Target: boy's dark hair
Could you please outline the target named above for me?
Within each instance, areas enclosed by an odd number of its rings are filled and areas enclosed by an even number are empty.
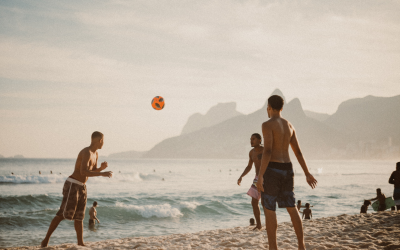
[[[104,135],[100,132],[96,131],[92,133],[91,138],[92,139],[99,138],[103,138]]]
[[[277,95],[274,95],[268,98],[268,103],[272,109],[277,110],[281,110],[284,104],[284,102],[283,98]]]
[[[250,220],[250,224],[253,225],[255,224],[255,222],[254,218],[251,218]]]
[[[400,162],[397,162],[396,165],[396,170],[399,171],[400,171]]]
[[[93,206],[97,206],[98,202],[97,204],[97,201],[94,201],[93,204]]]
[[[368,206],[371,205],[371,201],[367,200],[364,201],[364,206]]]
[[[251,135],[254,136],[258,139],[261,140],[261,135],[257,133],[255,133],[253,134]]]
[[[309,205],[311,204],[307,203],[305,205],[307,209],[311,206]]]

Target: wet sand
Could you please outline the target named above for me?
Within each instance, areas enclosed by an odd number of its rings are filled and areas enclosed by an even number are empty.
[[[334,217],[321,218],[313,220],[304,221],[305,240],[307,249],[400,249],[400,212],[387,212],[375,213],[363,215],[342,215]],[[70,243],[59,245],[50,246],[42,249],[149,249],[222,249],[226,250],[247,249],[268,249],[266,230],[258,231],[252,231],[250,227],[236,227],[234,228],[202,231],[195,233],[178,234],[162,236],[144,237],[138,237],[100,241],[98,242],[86,242],[87,247],[81,247]],[[290,222],[286,222],[278,224],[278,247],[281,249],[297,249],[297,242],[293,228]],[[41,249],[38,246],[34,247],[18,247],[9,249]]]

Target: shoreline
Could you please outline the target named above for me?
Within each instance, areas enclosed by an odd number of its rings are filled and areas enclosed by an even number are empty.
[[[345,214],[333,217],[320,218],[307,221],[303,221],[304,235],[307,249],[400,249],[400,212],[389,212],[371,213],[364,215],[347,215]],[[76,243],[67,243],[59,245],[51,245],[45,248],[41,248],[38,246],[30,246],[6,248],[5,249],[19,250],[24,249],[148,249],[222,249],[226,250],[247,249],[267,249],[267,235],[265,229],[260,231],[252,231],[253,226],[246,226],[231,228],[201,231],[194,233],[174,234],[161,236],[139,237],[135,237],[100,241],[96,242],[85,242],[86,247],[77,246]],[[278,245],[279,249],[297,249],[297,240],[291,222],[278,223]]]

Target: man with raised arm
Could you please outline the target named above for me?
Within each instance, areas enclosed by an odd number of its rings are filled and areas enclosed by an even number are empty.
[[[50,225],[46,236],[41,245],[42,247],[46,247],[52,234],[62,220],[66,219],[70,220],[74,220],[74,225],[77,236],[78,245],[85,246],[83,240],[83,221],[85,213],[87,198],[87,190],[85,184],[89,177],[97,176],[112,177],[112,171],[100,172],[108,167],[107,162],[101,163],[101,167],[97,168],[98,153],[97,150],[102,148],[104,141],[104,136],[102,133],[95,131],[91,137],[91,145],[81,150],[77,158],[74,171],[72,175],[68,177],[64,184],[63,191],[63,199],[59,210]]]
[[[240,185],[243,177],[251,171],[254,162],[255,168],[255,177],[251,186],[247,193],[252,199],[251,203],[253,208],[253,212],[256,219],[257,225],[252,229],[254,230],[262,228],[261,221],[261,214],[259,206],[259,201],[261,197],[261,193],[257,189],[256,185],[258,178],[261,162],[263,147],[260,145],[262,140],[261,135],[257,133],[253,133],[250,139],[251,146],[254,148],[249,152],[249,161],[247,166],[237,182],[238,185]]]
[[[284,101],[282,97],[273,94],[268,100],[267,112],[270,119],[262,124],[262,131],[264,139],[264,148],[261,162],[261,166],[257,184],[257,188],[261,191],[261,199],[266,220],[266,227],[268,238],[269,249],[277,250],[277,241],[276,237],[277,231],[277,220],[275,212],[277,201],[279,208],[286,208],[290,216],[298,241],[298,249],[305,249],[302,221],[295,203],[294,186],[294,174],[292,164],[289,155],[289,144],[292,149],[306,176],[306,180],[312,188],[316,188],[317,180],[310,174],[298,142],[295,129],[292,124],[281,116]]]

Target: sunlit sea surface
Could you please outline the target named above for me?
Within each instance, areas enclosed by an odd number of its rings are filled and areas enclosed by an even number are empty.
[[[255,174],[254,169],[244,178],[241,186],[237,186],[237,180],[247,164],[247,159],[239,160],[209,160],[181,159],[177,160],[145,159],[122,160],[118,159],[106,159],[110,165],[108,169],[114,172],[113,178],[93,177],[87,182],[88,204],[84,221],[84,241],[93,241],[130,237],[163,235],[242,226],[247,226],[249,219],[253,217],[250,197],[246,193],[250,186]],[[11,159],[5,158],[0,160],[0,247],[39,245],[46,233],[49,225],[59,208],[62,198],[62,190],[64,181],[73,171],[75,159]],[[392,196],[393,186],[387,183],[389,176],[395,169],[395,162],[351,161],[307,161],[311,171],[318,180],[318,187],[313,190],[307,185],[304,175],[298,163],[294,161],[296,199],[311,203],[314,218],[359,213],[363,199],[375,197],[376,188],[380,187],[387,196]],[[61,222],[50,240],[50,245],[65,243],[76,243],[76,235],[72,221]],[[94,200],[99,204],[97,211],[101,224],[97,224],[93,231],[88,228],[89,209]],[[278,222],[290,221],[285,209],[277,209]],[[368,212],[373,212],[371,206]]]

